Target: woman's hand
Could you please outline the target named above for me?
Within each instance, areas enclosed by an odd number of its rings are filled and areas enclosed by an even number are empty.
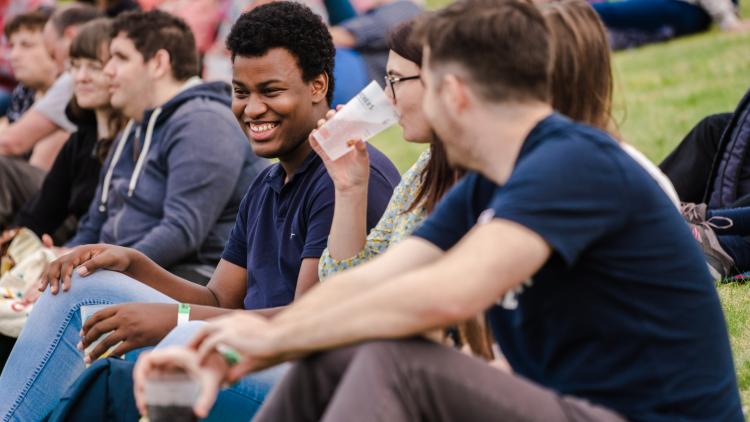
[[[106,269],[125,273],[138,253],[134,250],[128,248],[103,244],[78,246],[49,264],[39,283],[38,290],[43,291],[49,286],[52,294],[57,294],[62,282],[62,291],[70,290],[72,273],[75,269],[82,276],[86,276],[99,269]]]
[[[84,324],[81,331],[82,338],[78,349],[83,350],[102,336],[106,336],[102,340],[83,360],[87,363],[92,362],[107,352],[110,348],[115,347],[111,354],[115,357],[138,348],[157,345],[176,325],[177,319],[177,304],[126,303],[126,304],[112,305],[92,315]]]
[[[369,157],[365,142],[361,140],[350,140],[347,145],[355,147],[343,156],[334,161],[330,160],[328,156],[319,144],[311,134],[309,138],[310,145],[317,154],[321,157],[329,175],[333,181],[337,191],[342,192],[346,192],[354,190],[366,190],[369,178]],[[318,129],[323,126],[326,122],[335,116],[336,111],[331,110],[326,114],[326,118],[319,121],[317,125]]]
[[[200,366],[198,356],[194,351],[181,347],[173,346],[162,349],[141,353],[136,363],[133,374],[135,402],[142,416],[147,414],[147,399],[145,395],[145,386],[149,378],[153,378],[165,373],[174,372],[183,372],[200,385],[200,394],[193,407],[195,415],[201,418],[207,417],[215,401],[228,367],[221,357],[215,353],[204,366]]]

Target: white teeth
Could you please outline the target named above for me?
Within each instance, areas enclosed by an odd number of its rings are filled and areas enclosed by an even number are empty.
[[[272,130],[273,129],[279,124],[276,123],[265,123],[261,124],[251,124],[249,129],[253,132],[258,133]]]

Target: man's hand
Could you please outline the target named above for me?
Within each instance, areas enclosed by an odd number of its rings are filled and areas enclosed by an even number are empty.
[[[200,395],[193,408],[195,414],[200,418],[206,418],[215,401],[228,367],[222,358],[218,354],[213,354],[204,365],[200,367],[198,356],[194,351],[181,347],[175,346],[153,351],[141,353],[136,363],[133,374],[135,401],[141,415],[146,415],[147,411],[145,392],[145,385],[149,378],[155,377],[159,374],[178,371],[187,373],[191,378],[200,384]]]
[[[112,352],[112,356],[119,356],[131,350],[143,347],[156,345],[161,340],[176,326],[177,316],[177,304],[168,304],[127,303],[127,304],[113,305],[96,313],[85,322],[82,329],[82,339],[78,349],[83,350],[103,335],[107,336],[83,359],[87,363],[94,361],[112,347],[118,345]]]
[[[232,383],[248,373],[264,369],[277,364],[283,360],[282,356],[277,355],[274,349],[274,328],[268,319],[246,311],[236,311],[228,315],[210,320],[205,324],[193,340],[189,343],[188,347],[197,351],[201,363],[205,364],[216,352],[228,347],[237,351],[241,356],[240,362],[229,370],[225,381]]]
[[[365,142],[361,140],[350,140],[349,145],[355,148],[333,162],[311,134],[309,137],[309,142],[313,150],[320,156],[327,171],[332,180],[337,191],[342,192],[350,191],[356,189],[367,189],[370,169],[369,164],[369,157]],[[324,119],[320,119],[317,124],[317,130],[336,115],[336,111],[329,110]]]
[[[82,276],[86,276],[98,269],[108,269],[113,271],[126,272],[137,252],[128,248],[103,244],[78,246],[49,264],[47,269],[40,279],[39,290],[43,291],[49,286],[52,294],[57,294],[62,282],[62,291],[68,291],[71,286],[72,273],[74,269]]]

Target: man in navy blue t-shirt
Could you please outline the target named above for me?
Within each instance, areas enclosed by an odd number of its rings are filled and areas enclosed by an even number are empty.
[[[421,76],[426,88],[424,112],[443,141],[450,160],[470,170],[416,233],[372,261],[334,277],[268,321],[246,313],[206,324],[197,346],[204,354],[220,343],[237,348],[243,361],[225,375],[227,380],[280,361],[299,358],[253,420],[349,420],[676,421],[743,421],[726,326],[719,300],[703,258],[680,215],[651,176],[606,133],[573,122],[553,112],[549,104],[551,40],[542,15],[525,0],[459,0],[420,25],[426,51]],[[397,340],[465,320],[483,311],[514,373],[507,373],[453,349],[424,340]],[[362,346],[335,348],[370,340]]]

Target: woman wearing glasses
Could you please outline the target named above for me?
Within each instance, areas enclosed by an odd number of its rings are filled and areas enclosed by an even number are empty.
[[[319,273],[321,281],[335,273],[367,261],[410,234],[420,224],[442,196],[460,176],[459,172],[450,168],[443,149],[425,118],[421,107],[424,88],[420,80],[420,67],[422,59],[422,47],[409,40],[414,22],[408,22],[394,29],[389,38],[389,55],[387,64],[386,93],[401,116],[399,123],[403,130],[403,136],[407,142],[431,144],[420,156],[415,164],[404,174],[400,183],[395,189],[389,204],[377,226],[367,233],[365,223],[365,216],[369,170],[367,150],[363,141],[356,140],[353,151],[333,162],[328,159],[311,136],[310,142],[317,153],[322,157],[335,186],[335,205],[334,216],[327,249],[320,258]]]

